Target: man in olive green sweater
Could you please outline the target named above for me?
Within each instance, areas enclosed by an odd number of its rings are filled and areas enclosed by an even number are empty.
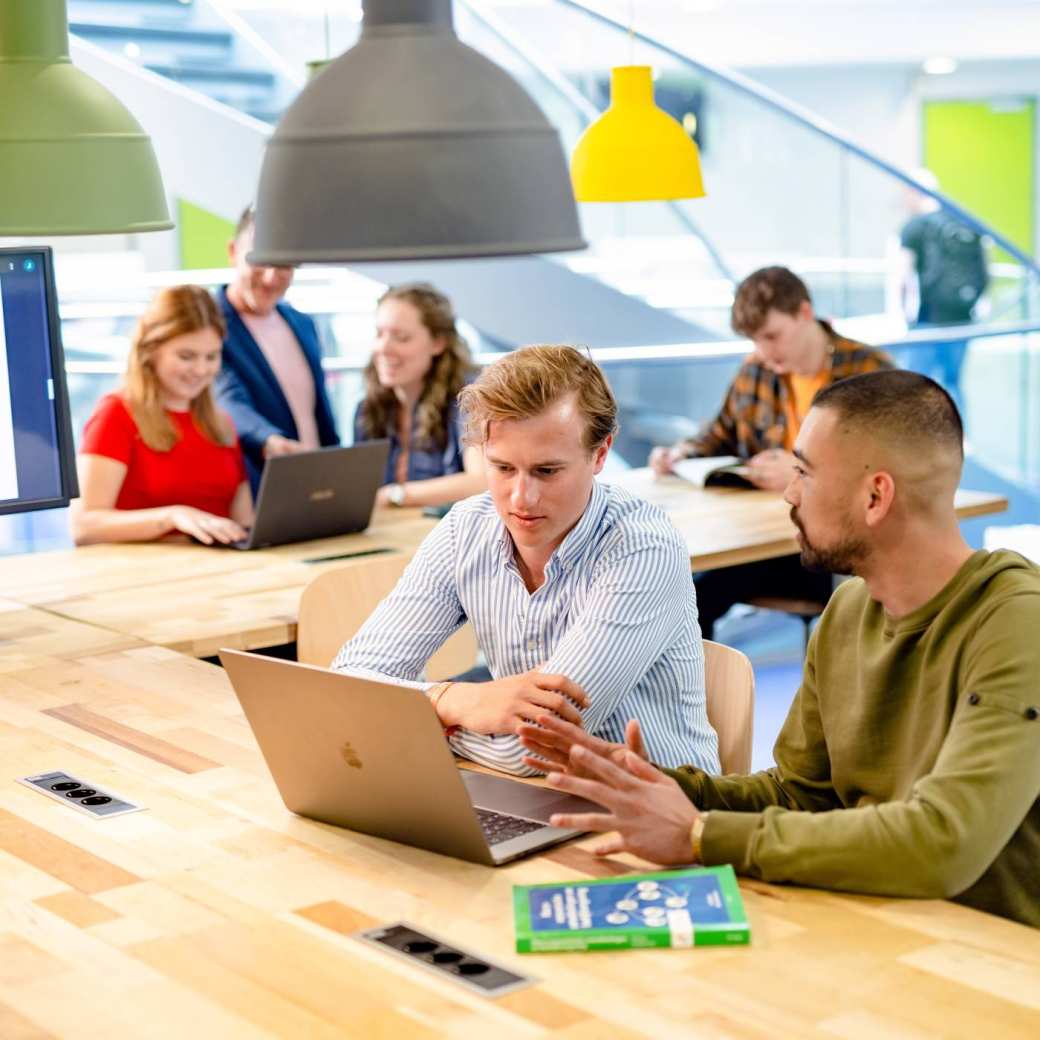
[[[961,421],[951,399],[936,383],[910,372],[892,371],[855,376],[819,393],[796,441],[797,468],[786,492],[805,564],[858,576],[839,587],[813,634],[799,691],[774,748],[775,767],[750,776],[712,777],[693,767],[660,771],[644,760],[638,722],[629,722],[625,745],[609,744],[551,716],[519,730],[531,764],[549,770],[549,784],[600,803],[607,813],[553,818],[554,825],[618,833],[598,850],[603,854],[625,850],[662,864],[731,862],[738,872],[764,879],[891,896],[949,899],[1040,927],[1040,569],[1011,552],[973,552],[960,535],[953,504],[963,462]]]

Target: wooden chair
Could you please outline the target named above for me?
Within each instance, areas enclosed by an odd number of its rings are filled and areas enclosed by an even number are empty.
[[[749,659],[741,651],[705,639],[704,644],[707,718],[718,735],[720,762],[723,774],[745,774],[750,771],[752,747],[754,703],[754,673]]]
[[[384,597],[393,589],[409,560],[406,554],[396,554],[356,563],[320,574],[307,585],[301,596],[297,637],[297,655],[300,662],[328,667],[344,643],[354,635]],[[447,679],[474,666],[477,655],[477,642],[471,626],[467,624],[452,636],[428,662],[425,676],[432,680]]]

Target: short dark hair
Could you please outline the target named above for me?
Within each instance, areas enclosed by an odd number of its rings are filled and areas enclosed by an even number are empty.
[[[847,430],[875,435],[881,431],[894,442],[907,445],[928,444],[954,452],[963,458],[963,424],[956,405],[950,395],[932,379],[911,371],[897,369],[866,373],[840,380],[820,390],[813,399],[813,407],[830,409],[837,412],[839,421]]]
[[[742,281],[736,291],[731,313],[731,326],[738,334],[750,337],[756,334],[766,322],[769,310],[774,309],[792,316],[798,312],[803,302],[811,302],[808,288],[802,280],[785,266],[770,266],[755,271]]]
[[[240,216],[235,227],[233,238],[236,242],[243,233],[253,227],[255,223],[255,210],[253,204],[251,203],[245,207]]]

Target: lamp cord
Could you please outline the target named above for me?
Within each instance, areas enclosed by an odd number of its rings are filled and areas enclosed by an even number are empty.
[[[635,65],[635,37],[634,32],[635,10],[635,0],[629,0],[629,22],[628,29],[629,59],[629,65]]]

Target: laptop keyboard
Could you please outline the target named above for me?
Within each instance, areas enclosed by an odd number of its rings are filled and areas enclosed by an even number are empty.
[[[480,825],[489,845],[495,845],[543,828],[545,824],[484,809],[476,808]]]

